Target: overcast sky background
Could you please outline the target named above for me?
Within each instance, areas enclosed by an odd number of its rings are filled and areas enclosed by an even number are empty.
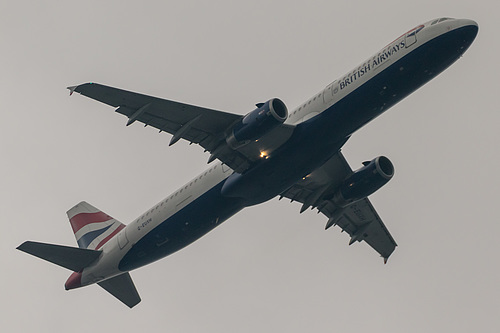
[[[0,79],[0,139],[1,145],[0,238],[1,284],[0,319],[2,331],[67,332],[106,331],[229,332],[499,332],[500,294],[498,191],[500,180],[498,89],[499,9],[498,0],[447,1],[253,1],[4,1],[0,3],[1,74]],[[292,109],[415,25],[443,16],[474,19],[481,25],[478,38],[463,58],[431,82],[355,134],[342,150],[353,168],[379,155],[387,155],[395,165],[396,177],[370,198],[399,245],[387,264],[364,242],[348,246],[349,237],[336,227],[324,232],[325,217],[310,211],[300,215],[300,204],[275,200],[245,210],[182,251],[131,273],[143,301],[131,310],[95,285],[66,293],[64,283],[71,272],[15,250],[25,239],[77,246],[64,212],[83,199],[126,224],[206,168],[207,155],[200,147],[181,142],[169,148],[170,135],[136,124],[125,128],[126,119],[109,107],[76,94],[70,98],[66,86],[92,81],[201,106],[243,114],[253,110],[254,104],[278,96]]]

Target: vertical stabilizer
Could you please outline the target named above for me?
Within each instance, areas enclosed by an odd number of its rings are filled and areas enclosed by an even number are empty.
[[[82,201],[67,212],[67,214],[79,247],[93,250],[97,250],[118,233],[126,226],[122,223],[84,201]]]

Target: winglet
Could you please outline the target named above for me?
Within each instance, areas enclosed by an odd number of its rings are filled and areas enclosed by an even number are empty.
[[[66,88],[69,90],[70,90],[70,96],[72,95],[78,86],[71,86]]]

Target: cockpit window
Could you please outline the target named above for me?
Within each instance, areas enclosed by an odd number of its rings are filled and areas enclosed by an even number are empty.
[[[437,23],[444,22],[442,21],[450,20],[450,18],[439,18],[441,19],[437,19],[432,22],[431,25],[435,25]]]

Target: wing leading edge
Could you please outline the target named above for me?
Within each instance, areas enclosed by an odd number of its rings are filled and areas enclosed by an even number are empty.
[[[161,132],[167,132],[173,135],[170,146],[182,138],[192,143],[197,143],[211,154],[209,162],[217,158],[237,172],[242,173],[261,160],[261,151],[271,152],[286,142],[293,132],[294,127],[289,125],[281,125],[255,142],[236,149],[230,147],[226,142],[227,131],[234,124],[243,118],[243,116],[226,112],[190,105],[93,83],[88,83],[68,88],[71,94],[75,92],[114,107],[118,113],[125,115],[128,119],[127,126],[137,121],[141,122],[148,126],[155,127]]]
[[[397,245],[393,238],[367,197],[344,208],[337,207],[332,200],[329,199],[347,177],[353,173],[350,167],[340,151],[335,155],[321,167],[281,194],[281,196],[303,203],[300,213],[309,208],[317,208],[319,212],[323,213],[328,219],[325,229],[329,228],[336,225],[351,236],[349,243],[350,245],[357,241],[359,242],[364,241],[368,244],[383,257],[385,263]]]

